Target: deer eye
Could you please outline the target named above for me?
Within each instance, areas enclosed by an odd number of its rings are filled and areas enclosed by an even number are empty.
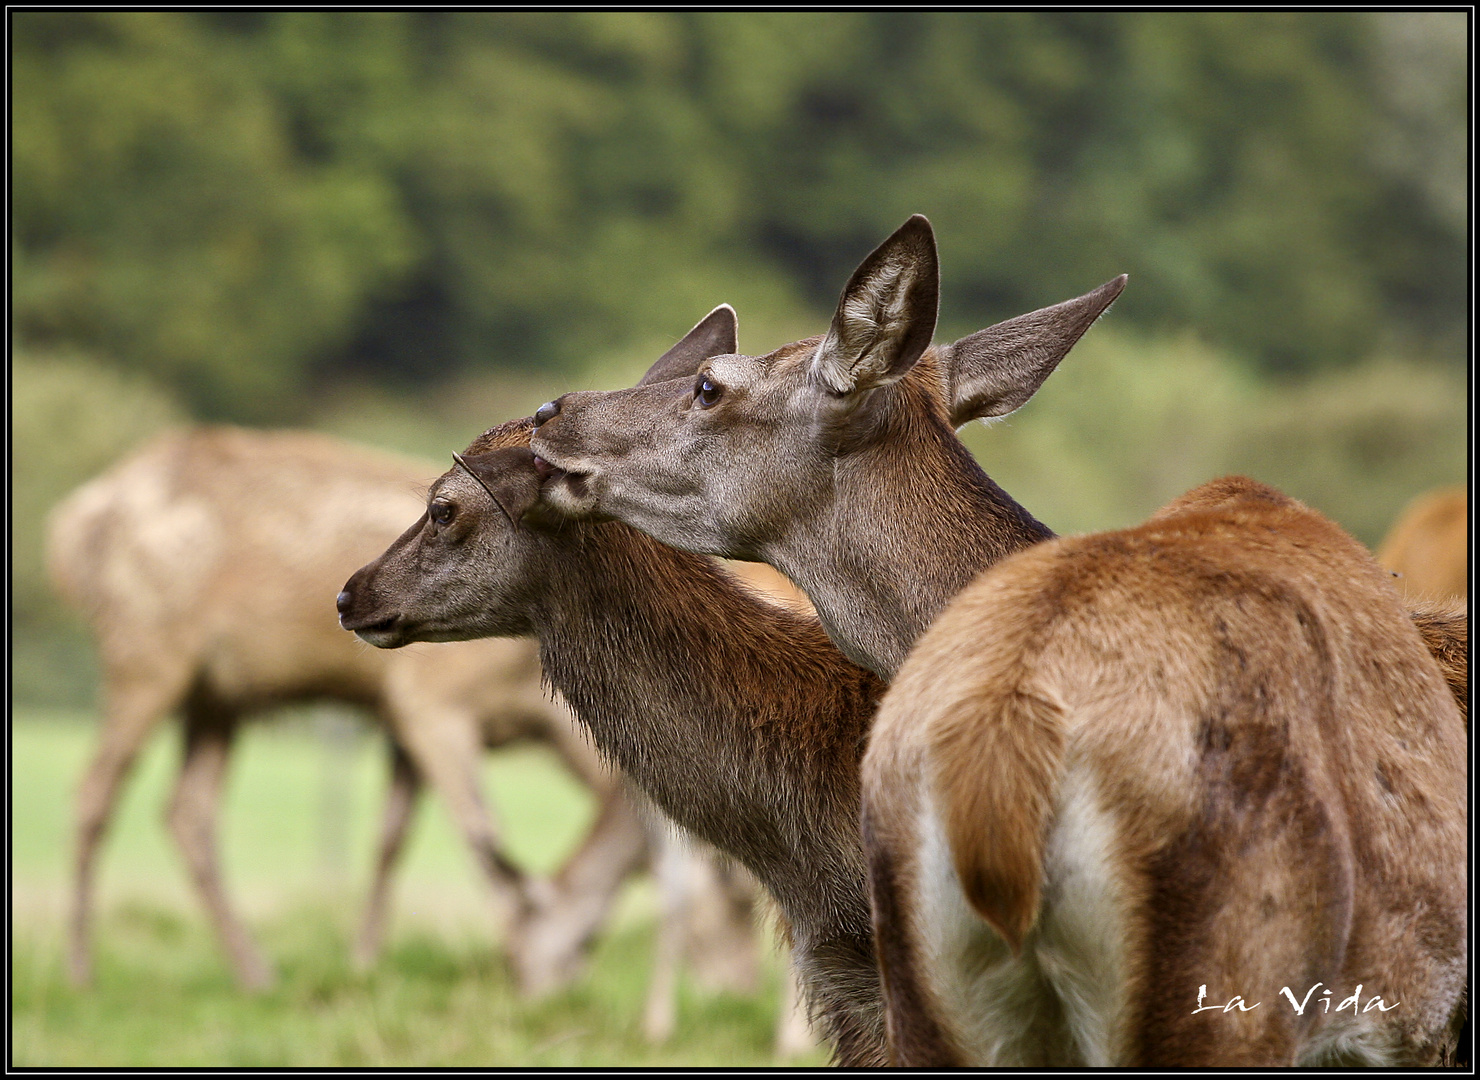
[[[448,525],[455,518],[457,506],[449,502],[439,500],[434,502],[429,506],[428,515],[432,522],[441,527]]]
[[[703,408],[711,407],[719,400],[724,389],[707,376],[702,376],[696,384],[695,394],[696,400]]]

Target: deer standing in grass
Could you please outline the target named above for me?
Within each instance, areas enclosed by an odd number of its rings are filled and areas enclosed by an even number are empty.
[[[1465,730],[1445,675],[1372,561],[1338,528],[1308,509],[1247,480],[1196,493],[1138,531],[1061,542],[989,479],[953,434],[953,426],[1019,408],[1124,286],[1121,277],[1084,296],[932,349],[939,277],[931,227],[917,215],[866,259],[847,284],[828,332],[759,357],[722,354],[625,391],[569,394],[540,408],[531,446],[549,477],[545,500],[565,513],[613,516],[681,549],[771,563],[804,589],[842,652],[882,677],[906,682],[888,695],[864,768],[863,822],[893,1061],[900,1064],[1202,1064],[1431,1063],[1452,1047],[1465,989]],[[1269,980],[1379,994],[1402,1008],[1361,1014],[1282,1014]],[[1194,1013],[1196,988],[1223,972],[1249,976],[1263,1008],[1233,1016]],[[939,615],[943,630],[920,660],[905,658]],[[1143,558],[1093,559],[1096,546],[1141,549]],[[945,611],[979,572],[1037,544],[975,585]],[[1267,965],[1248,959],[1250,945],[1268,947]],[[1332,874],[1324,891],[1311,878],[1317,866]]]
[[[78,791],[76,873],[70,934],[70,969],[75,982],[90,979],[89,933],[98,849],[126,773],[150,733],[173,709],[183,711],[185,752],[168,813],[168,823],[240,981],[250,988],[268,985],[272,972],[229,902],[220,873],[214,834],[221,790],[237,723],[265,707],[301,700],[332,699],[366,708],[392,738],[392,770],[371,891],[355,950],[362,965],[375,958],[386,926],[391,881],[418,790],[428,780],[441,795],[488,880],[503,917],[514,920],[505,942],[520,986],[527,994],[549,991],[580,973],[586,946],[609,912],[619,885],[648,861],[643,825],[618,784],[564,708],[542,692],[536,651],[529,642],[489,641],[389,655],[362,647],[338,628],[329,601],[346,574],[389,542],[421,505],[417,493],[436,468],[352,447],[321,435],[218,428],[169,434],[78,490],[56,509],[50,526],[49,565],[56,585],[93,627],[102,660],[104,716],[99,747]],[[598,799],[594,827],[551,883],[529,880],[506,856],[479,787],[480,751],[519,740],[545,743]]]

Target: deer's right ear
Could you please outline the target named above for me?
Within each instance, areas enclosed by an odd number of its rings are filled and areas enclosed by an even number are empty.
[[[1083,296],[1001,322],[962,339],[938,354],[952,426],[958,427],[974,419],[1006,415],[1028,401],[1082,335],[1122,291],[1128,278],[1123,274]]]
[[[915,214],[861,263],[846,285],[829,329],[812,362],[811,378],[836,394],[843,395],[896,381],[912,367],[928,346],[935,329],[939,290],[939,270],[933,231],[926,217]]]
[[[540,492],[540,479],[534,467],[534,456],[529,447],[503,447],[481,454],[467,455],[453,454],[456,463],[474,477],[516,527],[524,514],[538,500]]]
[[[695,375],[703,361],[714,356],[730,354],[737,352],[737,315],[729,304],[722,304],[708,314],[685,337],[666,352],[654,363],[637,384],[641,385]]]

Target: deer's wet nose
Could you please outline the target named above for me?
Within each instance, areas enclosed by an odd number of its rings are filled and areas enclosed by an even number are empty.
[[[345,615],[352,602],[352,595],[347,589],[338,593],[336,600],[336,609],[341,616]]]
[[[534,417],[536,426],[544,424],[555,417],[560,412],[560,405],[558,401],[549,401],[540,406],[536,412]]]

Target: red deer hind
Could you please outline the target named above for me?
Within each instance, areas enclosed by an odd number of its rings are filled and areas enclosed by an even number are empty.
[[[898,1064],[1432,1062],[1453,1043],[1466,966],[1464,727],[1454,699],[1467,676],[1444,674],[1371,560],[1321,516],[1250,482],[1226,483],[1267,510],[1172,508],[1165,519],[1093,544],[1168,544],[1161,566],[1212,560],[1185,580],[1172,573],[1153,589],[1128,576],[1124,610],[1105,629],[1138,626],[1145,715],[1123,719],[1140,751],[1115,760],[1131,771],[1116,779],[1078,757],[1083,726],[1059,719],[1112,680],[1124,639],[1098,636],[1081,614],[1083,668],[1039,672],[1036,657],[1052,643],[994,638],[1016,608],[953,639],[955,661],[939,696],[961,700],[953,746],[1022,726],[1026,750],[1000,760],[1014,791],[1039,800],[965,834],[938,827],[892,842],[893,803],[924,789],[922,815],[948,805],[1005,812],[978,775],[915,773],[907,760],[870,754],[864,807],[893,1055]],[[848,282],[827,335],[789,344],[762,358],[723,353],[691,366],[661,363],[633,390],[569,394],[542,407],[531,445],[549,476],[545,499],[566,513],[612,516],[685,550],[770,562],[803,588],[845,655],[892,679],[925,631],[979,572],[1053,535],[984,474],[951,429],[973,418],[1004,415],[1023,405],[1124,285],[1121,277],[1084,296],[986,329],[948,346],[931,347],[939,276],[930,224],[915,216],[866,259]],[[1226,918],[1208,910],[1219,899],[1207,888],[1178,895],[1189,925],[1208,927],[1232,958],[1247,933],[1279,955],[1299,954],[1282,972],[1294,991],[1307,974],[1348,996],[1354,977],[1372,993],[1409,994],[1401,1009],[1365,1013],[1358,1037],[1314,1011],[1260,1028],[1281,1004],[1239,1014],[1214,1035],[1188,1034],[1198,985],[1150,985],[1141,973],[1158,969],[1139,948],[1180,949],[1188,964],[1216,948],[1135,936],[1157,902],[1144,859],[1201,843],[1219,851],[1203,869],[1236,879]],[[1018,865],[1002,887],[1037,890],[1008,897],[1016,922],[985,919],[976,882],[955,882],[955,901],[925,893],[947,877],[897,877],[892,867],[927,857],[945,869],[987,856],[949,846],[987,837],[1017,853],[1063,842],[1069,883],[1109,884],[1125,865],[1131,882],[1076,940],[1099,955],[1054,972],[1025,934],[1049,926],[1061,895],[1032,875],[1057,862]],[[1259,853],[1297,853],[1347,874],[1320,908],[1293,868],[1262,894],[1251,882],[1271,862],[1237,856],[1241,825],[1208,800],[1209,821],[1112,802],[1164,782],[1192,783],[1165,796],[1197,803],[1220,775],[1229,800],[1316,808],[1289,818],[1262,813]],[[1055,608],[1035,558],[1087,567],[1086,591],[1102,581],[1091,541],[1057,541],[990,576],[1003,596],[1025,605],[1024,624],[1060,632],[1038,612]],[[1196,702],[1227,711],[1199,740],[1161,743],[1168,714]],[[891,726],[927,742],[939,721],[919,698],[889,695]],[[1315,651],[1330,684],[1287,679],[1290,659]],[[998,672],[999,651],[1019,658],[1008,687],[970,683],[977,667]],[[1352,709],[1362,713],[1350,737],[1325,750],[1320,739]],[[1277,520],[1310,549],[1258,542]],[[975,972],[976,1014],[952,996],[965,971]],[[1266,611],[1272,622],[1204,617],[1239,605]],[[1060,569],[1051,586],[1072,597],[1080,579]],[[1189,523],[1238,537],[1210,546]],[[908,938],[915,919],[935,920],[934,937]],[[1325,564],[1356,573],[1355,582],[1309,572]],[[1442,639],[1443,619],[1419,623]],[[1161,759],[1189,755],[1180,773]],[[1183,669],[1205,682],[1176,684]],[[885,932],[906,935],[895,953]]]

